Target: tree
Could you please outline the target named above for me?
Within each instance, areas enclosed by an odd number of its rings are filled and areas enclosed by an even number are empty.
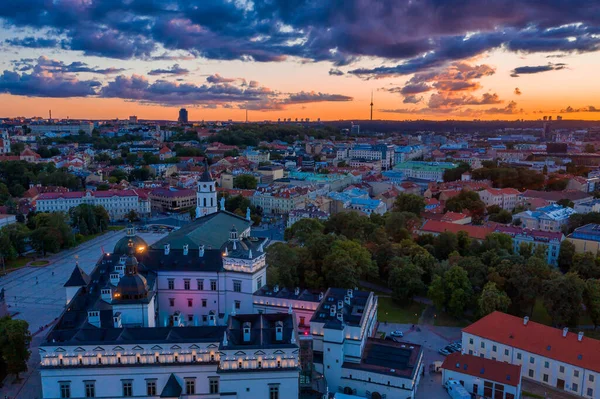
[[[491,233],[486,236],[481,248],[483,251],[492,250],[497,252],[501,251],[505,251],[506,254],[511,254],[513,247],[512,237],[506,234],[502,233]]]
[[[457,251],[458,247],[458,241],[457,237],[454,233],[450,232],[443,232],[436,236],[433,245],[435,249],[435,255],[437,259],[442,260],[447,259],[450,253]]]
[[[326,282],[329,286],[340,287],[353,287],[358,286],[359,279],[378,276],[377,269],[371,259],[370,253],[361,245],[357,242],[345,239],[338,239],[332,245],[329,253],[325,256],[322,269]]]
[[[477,291],[481,291],[487,281],[488,271],[488,266],[483,263],[480,258],[472,256],[474,257],[464,257],[458,260],[457,265],[464,269],[468,274],[469,280],[473,288]]]
[[[585,283],[583,297],[587,312],[591,320],[594,324],[594,328],[595,330],[600,322],[600,280],[596,279],[588,279]]]
[[[28,330],[29,325],[26,321],[13,319],[8,316],[0,319],[0,354],[7,367],[7,372],[11,374],[15,374],[17,379],[19,379],[19,373],[27,370],[27,362],[30,357],[30,352],[28,348],[31,341],[31,335]]]
[[[446,182],[460,180],[462,176],[462,174],[466,172],[471,170],[471,166],[467,163],[461,161],[457,167],[452,169],[448,169],[444,171],[443,178],[444,182]]]
[[[234,178],[233,184],[234,188],[243,189],[256,189],[258,183],[257,179],[253,176],[248,174],[243,174]]]
[[[423,197],[413,194],[408,194],[402,193],[396,197],[394,205],[394,210],[398,212],[410,212],[416,215],[420,215],[420,214],[425,208],[425,201]]]
[[[110,172],[109,176],[114,177],[116,178],[118,182],[122,181],[123,180],[127,180],[128,175],[127,174],[124,170],[120,169],[115,169]]]
[[[496,311],[507,312],[510,305],[511,301],[507,294],[503,291],[499,290],[494,282],[488,282],[483,289],[480,298],[478,299],[479,313],[482,317]]]
[[[443,310],[446,302],[446,297],[444,284],[441,276],[436,275],[429,286],[428,291],[428,296],[432,301],[435,307],[439,310]]]
[[[299,282],[299,279],[297,271],[298,259],[297,254],[294,248],[283,243],[275,243],[267,248],[267,262],[269,266],[267,270],[267,281],[274,285],[278,285],[282,287],[292,288],[298,286]]]
[[[574,256],[576,252],[575,245],[571,241],[567,240],[563,240],[560,245],[559,253],[558,256],[557,261],[559,269],[564,273],[567,273],[570,269],[572,265]]]
[[[446,210],[460,213],[466,210],[470,211],[474,219],[478,220],[482,218],[485,212],[486,208],[485,204],[480,198],[479,194],[474,191],[470,191],[462,190],[459,194],[447,200],[446,205]]]
[[[392,241],[398,242],[411,237],[411,234],[418,225],[420,220],[417,215],[411,212],[397,212],[395,211],[386,213],[384,219],[385,227],[385,231]]]
[[[586,252],[584,253],[576,253],[573,258],[572,263],[570,270],[572,272],[576,272],[582,279],[586,280],[592,278],[596,279],[600,277],[600,268],[597,267],[596,262],[596,257],[590,252]]]
[[[458,266],[454,266],[444,273],[444,281],[448,311],[456,317],[460,317],[463,316],[464,310],[471,301],[472,291],[472,287],[468,277],[468,274],[465,270]]]
[[[567,207],[574,208],[574,202],[570,200],[565,198],[566,199],[562,199],[556,202],[556,204],[561,206],[563,207]]]
[[[128,221],[132,223],[139,220],[140,219],[138,213],[134,210],[133,209],[129,211],[125,217]]]
[[[107,183],[102,183],[98,185],[96,189],[98,190],[96,191],[107,191],[111,188],[110,187]]]
[[[585,282],[575,273],[570,272],[564,275],[557,275],[544,283],[544,305],[552,319],[552,323],[556,326],[574,326],[578,324],[578,319],[581,312],[581,307],[583,300],[583,294],[585,286]]]
[[[506,210],[502,210],[496,214],[492,214],[489,216],[489,220],[492,221],[503,224],[508,224],[512,222],[512,213]]]
[[[396,257],[391,261],[390,270],[391,268],[388,285],[393,291],[393,297],[396,301],[403,302],[407,302],[413,298],[416,295],[420,294],[425,288],[422,278],[425,273],[422,269],[411,262],[406,258],[400,258]]]
[[[310,219],[301,219],[285,230],[284,237],[285,241],[295,240],[301,243],[305,243],[310,236],[314,234],[321,234],[324,230],[325,226],[319,220],[315,219]]]

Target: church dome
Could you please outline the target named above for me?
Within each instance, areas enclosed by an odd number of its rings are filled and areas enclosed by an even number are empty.
[[[135,234],[135,227],[131,224],[127,226],[127,230],[126,235],[117,241],[114,248],[113,253],[117,256],[126,255],[130,252],[128,247],[130,239],[132,241],[134,250],[138,252],[140,248],[147,249],[148,245],[145,240]]]
[[[120,295],[120,300],[137,299],[141,299],[146,297],[148,292],[147,283],[146,279],[142,276],[138,274],[132,275],[126,275],[121,278],[119,282],[117,287],[117,291]]]

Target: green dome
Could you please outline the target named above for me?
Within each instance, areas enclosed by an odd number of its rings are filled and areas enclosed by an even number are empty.
[[[127,255],[129,254],[128,242],[131,239],[133,243],[134,252],[138,252],[141,246],[144,250],[147,249],[148,245],[143,239],[138,236],[124,236],[116,243],[113,252],[116,256]]]

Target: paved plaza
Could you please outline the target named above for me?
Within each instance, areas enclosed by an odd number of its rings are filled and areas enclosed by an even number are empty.
[[[35,333],[41,326],[45,326],[51,323],[61,314],[66,304],[65,290],[63,286],[72,272],[77,260],[82,269],[88,274],[92,271],[103,252],[111,252],[116,242],[125,235],[125,230],[115,232],[111,231],[97,238],[68,251],[64,251],[48,258],[50,264],[40,267],[25,267],[10,273],[0,279],[0,287],[6,290],[6,300],[11,315],[16,318],[25,320],[29,323],[31,332]],[[150,245],[166,235],[165,234],[143,233],[137,234]]]

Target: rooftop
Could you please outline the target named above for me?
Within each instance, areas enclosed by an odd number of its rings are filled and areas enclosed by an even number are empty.
[[[315,322],[324,323],[325,328],[339,329],[343,329],[343,324],[351,326],[360,326],[362,322],[363,316],[372,294],[371,292],[355,290],[348,290],[340,288],[329,288],[325,294],[321,303],[311,318],[311,322]],[[340,301],[342,304],[341,310],[343,322],[338,319],[337,314],[341,312],[339,307]],[[346,301],[350,291],[353,295]],[[332,307],[336,308],[332,315]]]
[[[415,373],[419,371],[417,368],[422,353],[422,349],[420,345],[404,342],[386,341],[374,338],[368,338],[366,342],[360,363],[344,362],[342,368],[361,370],[369,372],[412,379]]]
[[[442,365],[443,369],[454,371],[460,373],[469,375],[483,379],[496,382],[507,385],[518,386],[521,379],[521,366],[493,360],[471,355],[454,352],[446,357]]]
[[[600,373],[600,341],[585,337],[579,340],[577,334],[569,332],[563,337],[563,330],[530,321],[525,324],[524,319],[496,311],[463,329],[463,333],[471,334],[532,353]]]

